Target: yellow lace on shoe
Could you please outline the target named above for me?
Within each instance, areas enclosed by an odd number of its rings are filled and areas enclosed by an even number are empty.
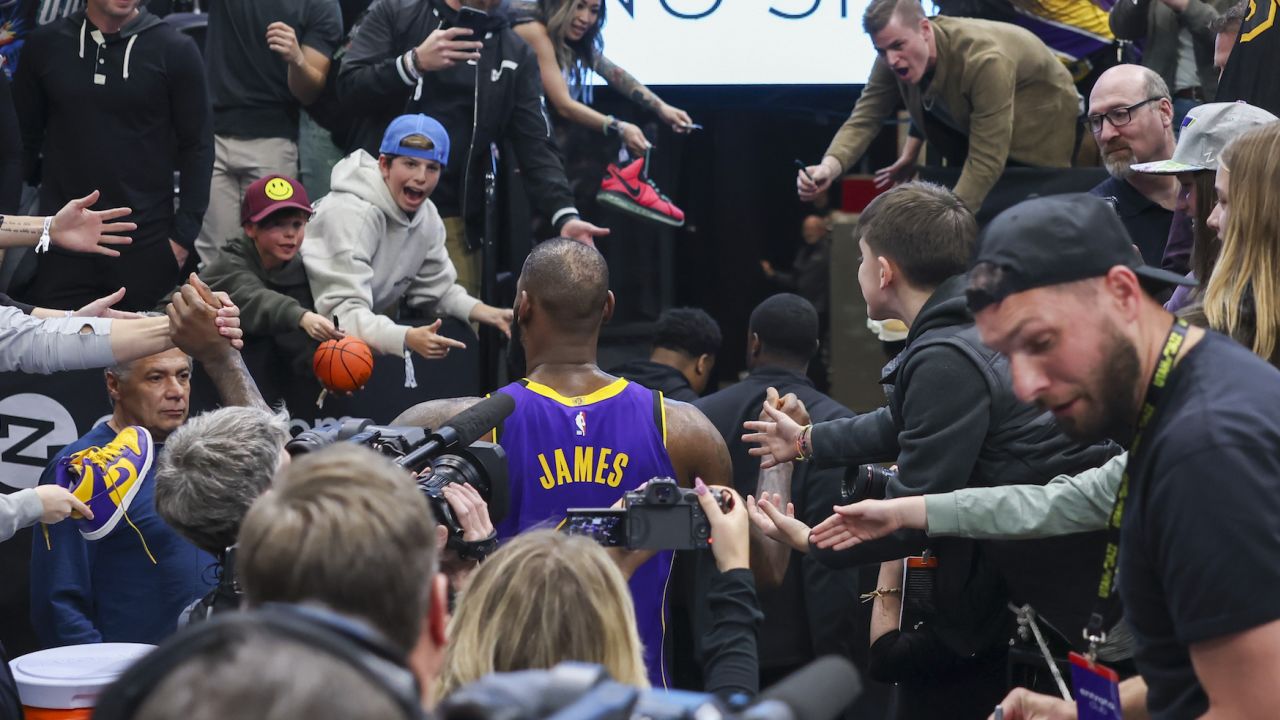
[[[121,507],[124,519],[138,536],[148,557],[153,564],[158,564],[142,533],[130,517],[127,508],[123,508],[124,500],[128,485],[133,482],[142,482],[143,478],[136,476],[131,467],[127,478],[120,478],[111,472],[115,461],[126,447],[123,432],[117,439],[103,448],[91,447],[72,456],[73,468],[80,468],[84,462],[98,468],[96,475],[102,479],[103,491],[110,493],[110,497],[117,507]],[[82,479],[73,494],[88,504],[88,497],[96,496],[92,482],[86,482],[82,471]],[[134,440],[133,449],[140,455],[141,451]],[[80,494],[87,487],[87,497]],[[96,474],[90,473],[90,479]],[[127,486],[122,490],[121,485]]]

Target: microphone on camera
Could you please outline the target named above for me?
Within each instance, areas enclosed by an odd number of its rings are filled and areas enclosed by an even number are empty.
[[[428,437],[427,441],[420,447],[397,460],[397,465],[416,470],[428,461],[446,451],[471,444],[509,417],[515,409],[515,401],[511,396],[500,392],[496,393],[452,417]]]
[[[827,655],[816,660],[762,692],[759,701],[741,715],[746,720],[834,720],[862,694],[862,683],[856,667],[843,656]]]

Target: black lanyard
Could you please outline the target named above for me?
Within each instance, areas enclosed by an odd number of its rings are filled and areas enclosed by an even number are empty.
[[[1120,604],[1116,591],[1115,583],[1118,567],[1121,529],[1130,487],[1130,469],[1139,452],[1143,433],[1154,415],[1163,396],[1174,362],[1186,339],[1189,327],[1185,320],[1178,318],[1173,323],[1148,387],[1129,449],[1129,454],[1106,529],[1107,543],[1103,557],[1101,573],[1094,609],[1083,634],[1089,642],[1089,658],[1095,659],[1098,645],[1106,640],[1107,631],[1119,618]]]

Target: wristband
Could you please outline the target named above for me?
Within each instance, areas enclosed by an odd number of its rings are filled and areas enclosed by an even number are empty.
[[[796,446],[797,460],[804,461],[811,459],[813,454],[809,440],[809,436],[812,428],[811,424],[804,427],[801,431],[796,440]]]
[[[620,124],[613,115],[608,115],[603,125],[602,131],[605,136],[612,134],[620,135],[621,131]]]
[[[35,249],[36,253],[44,252],[48,250],[51,242],[50,231],[51,225],[53,220],[53,216],[47,216],[44,220],[41,235]]]
[[[415,50],[410,48],[401,59],[402,63],[410,77],[414,80],[421,79],[425,71],[419,67]]]
[[[498,545],[496,529],[487,538],[477,541],[467,541],[451,537],[447,545],[455,550],[460,558],[481,562],[496,550]]]

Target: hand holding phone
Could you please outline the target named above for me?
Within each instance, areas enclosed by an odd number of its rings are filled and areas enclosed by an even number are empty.
[[[472,30],[457,26],[446,28],[442,26],[434,31],[418,46],[413,51],[413,61],[418,72],[431,72],[449,68],[459,62],[473,62],[479,59],[482,42],[470,40],[475,36]]]

